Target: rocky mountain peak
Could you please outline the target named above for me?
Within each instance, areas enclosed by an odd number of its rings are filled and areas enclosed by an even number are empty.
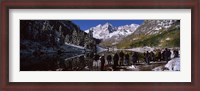
[[[107,22],[102,26],[107,27],[113,27],[112,24],[111,24],[108,22]]]
[[[123,26],[116,27],[111,24],[111,23],[108,22],[102,25],[100,24],[95,27],[90,28],[90,29],[84,31],[87,33],[90,31],[93,31],[93,37],[99,39],[105,39],[103,40],[107,39],[111,39],[110,38],[118,36],[119,37],[126,36],[134,32],[139,26],[138,24],[123,25]]]

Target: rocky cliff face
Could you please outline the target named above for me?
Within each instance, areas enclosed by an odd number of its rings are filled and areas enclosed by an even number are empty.
[[[88,34],[80,30],[80,28],[76,25],[71,22],[72,21],[62,20],[21,20],[20,23],[20,50],[28,50],[31,52],[33,52],[35,50],[57,50],[61,48],[64,48],[64,50],[70,50],[65,48],[64,47],[66,42],[67,43],[72,44],[84,47],[91,50],[95,50],[96,46],[96,40]]]

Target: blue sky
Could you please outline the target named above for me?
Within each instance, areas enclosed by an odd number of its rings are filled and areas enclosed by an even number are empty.
[[[143,23],[145,21],[143,20],[70,20],[81,28],[81,30],[86,30],[90,28],[98,25],[99,24],[104,24],[108,22],[109,23],[116,27],[123,25],[129,25],[134,23],[135,24],[139,24],[139,25]]]

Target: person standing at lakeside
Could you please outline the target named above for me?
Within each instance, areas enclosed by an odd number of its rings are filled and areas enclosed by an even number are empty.
[[[116,52],[113,58],[114,63],[113,68],[115,70],[116,70],[116,66],[118,66],[118,63],[119,57],[117,53]]]
[[[124,59],[124,54],[122,50],[119,54],[120,58],[120,66],[123,65]]]
[[[101,63],[101,71],[105,70],[104,69],[105,62],[105,58],[103,54],[100,59]]]
[[[106,59],[107,59],[109,67],[110,65],[111,67],[112,58],[111,54],[110,56],[109,54]]]
[[[129,54],[127,52],[125,55],[125,65],[130,65],[129,58]]]

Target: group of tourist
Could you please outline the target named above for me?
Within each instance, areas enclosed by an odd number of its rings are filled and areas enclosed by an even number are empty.
[[[163,51],[159,50],[149,52],[149,51],[146,52],[142,55],[141,53],[135,52],[131,52],[133,53],[128,52],[124,53],[123,51],[118,52],[120,53],[116,53],[113,55],[107,55],[106,58],[104,54],[101,55],[101,56],[97,54],[94,54],[92,58],[93,58],[94,62],[93,60],[93,68],[96,69],[104,70],[105,65],[110,66],[112,66],[113,69],[116,69],[117,66],[128,66],[134,64],[139,63],[139,59],[140,61],[143,60],[148,64],[150,64],[151,61],[164,61],[168,62],[172,58],[172,54],[173,54],[173,57],[179,57],[179,51],[175,49],[174,48],[173,52],[170,51],[172,50],[165,48]]]

